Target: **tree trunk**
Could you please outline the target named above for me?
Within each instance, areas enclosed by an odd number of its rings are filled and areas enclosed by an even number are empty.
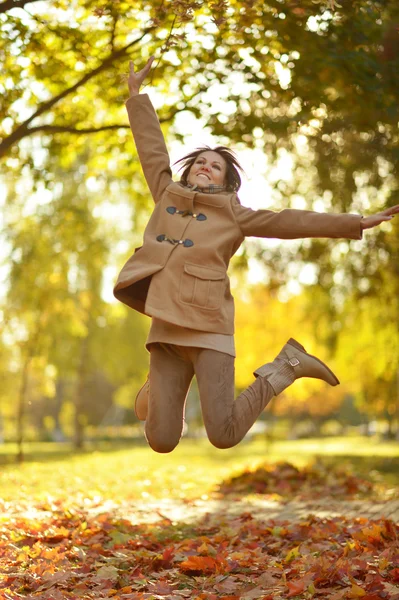
[[[83,407],[84,405],[84,386],[86,381],[88,368],[87,369],[89,359],[88,352],[88,348],[89,334],[82,340],[80,358],[74,403],[75,404],[74,425],[74,445],[77,450],[83,448],[84,442]]]
[[[397,369],[396,384],[396,437],[395,435],[397,441],[399,441],[399,364]]]
[[[60,415],[64,399],[65,379],[58,377],[56,383],[55,390],[56,392],[54,400],[54,428],[51,434],[53,441],[62,442],[66,439],[60,423]]]
[[[25,418],[26,396],[29,374],[29,368],[32,356],[30,352],[26,358],[23,365],[21,381],[18,400],[17,419],[17,444],[18,450],[16,459],[18,463],[22,463],[24,459],[24,452],[23,447]]]

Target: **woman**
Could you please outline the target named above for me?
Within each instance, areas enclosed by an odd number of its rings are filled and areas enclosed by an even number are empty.
[[[307,353],[299,343],[292,339],[287,342],[273,362],[264,364],[254,372],[255,380],[238,398],[234,399],[234,304],[226,271],[230,260],[247,236],[287,239],[315,237],[361,239],[363,229],[374,227],[399,212],[399,205],[367,218],[352,214],[333,215],[290,209],[277,213],[267,210],[254,211],[241,205],[236,193],[240,186],[239,163],[227,148],[202,148],[181,159],[183,173],[180,183],[173,182],[168,154],[156,114],[146,93],[140,95],[140,87],[151,67],[153,56],[141,71],[135,73],[132,61],[128,81],[130,96],[126,104],[130,122],[144,174],[156,205],[145,231],[143,244],[124,265],[114,289],[115,297],[134,309],[153,317],[147,345],[150,352],[150,377],[136,396],[137,417],[145,421],[145,436],[154,451],[165,453],[173,450],[179,442],[182,432],[185,400],[194,374],[197,378],[204,424],[211,443],[220,448],[229,448],[240,442],[270,400],[300,377],[319,378],[334,386],[340,382],[322,361]]]

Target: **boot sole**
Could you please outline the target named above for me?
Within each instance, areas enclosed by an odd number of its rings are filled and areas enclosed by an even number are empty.
[[[313,355],[310,354],[306,352],[305,348],[295,340],[292,338],[290,338],[287,343],[308,355],[308,356],[312,358],[322,365],[330,374],[333,378],[335,382],[335,383],[330,385],[336,386],[340,384],[340,381],[327,365],[322,361]]]

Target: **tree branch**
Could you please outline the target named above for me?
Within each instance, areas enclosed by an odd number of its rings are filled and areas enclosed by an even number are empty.
[[[116,13],[114,14],[112,14],[113,19],[112,26],[110,42],[110,46],[112,51],[116,50],[115,49],[115,45],[116,31],[118,20],[118,14]]]
[[[47,133],[60,133],[83,134],[96,133],[101,131],[121,129],[121,128],[130,129],[129,125],[123,124],[116,124],[112,125],[103,126],[98,128],[93,127],[87,128],[75,128],[71,126],[45,125],[29,128],[29,136],[40,132]]]
[[[161,48],[161,51],[160,56],[157,62],[154,66],[152,70],[150,81],[145,85],[143,86],[143,90],[146,86],[147,85],[151,85],[155,72],[161,61],[163,56],[163,50],[168,48],[168,44],[173,31],[177,16],[175,15],[174,19],[173,20],[169,34],[166,41]]]
[[[141,41],[141,39],[156,27],[152,26],[144,30],[141,36],[113,53],[101,63],[98,67],[87,73],[78,81],[73,85],[47,101],[42,103],[32,115],[22,123],[6,138],[0,144],[0,157],[5,155],[12,145],[18,142],[25,137],[29,136],[31,131],[29,125],[32,121],[44,113],[49,111],[54,105],[72,93],[91,79],[96,76],[104,70],[108,68],[118,59],[126,55],[130,48]]]
[[[6,0],[0,4],[0,14],[8,11],[14,8],[24,8],[25,4],[30,4],[34,2],[41,1],[39,0]]]
[[[97,127],[83,128],[77,128],[72,126],[52,125],[45,124],[29,128],[29,136],[40,132],[47,133],[67,133],[80,135],[81,134],[88,134],[120,129],[130,129],[130,126],[126,124],[120,124],[106,125],[96,128]],[[176,114],[182,110],[186,110],[186,106],[182,109],[175,109],[163,117],[162,116],[159,120],[161,124],[172,120]]]

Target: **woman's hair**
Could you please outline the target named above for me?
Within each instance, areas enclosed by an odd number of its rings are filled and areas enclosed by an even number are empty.
[[[220,146],[213,148],[204,145],[203,147],[198,148],[175,162],[174,164],[179,164],[180,162],[179,170],[183,170],[181,177],[181,182],[187,186],[187,178],[190,170],[199,155],[207,151],[212,151],[218,153],[226,162],[226,187],[227,191],[238,191],[241,185],[241,179],[239,171],[244,172],[233,152],[226,147]]]

